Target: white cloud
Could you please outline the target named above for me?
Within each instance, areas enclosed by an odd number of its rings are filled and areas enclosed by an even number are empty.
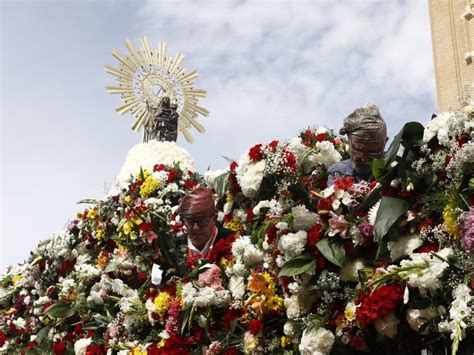
[[[397,115],[404,115],[411,108],[418,120],[427,120],[434,107],[434,79],[427,3],[418,1],[392,2],[345,2],[341,3],[321,2],[181,2],[173,4],[149,1],[141,13],[149,37],[157,41],[167,41],[170,55],[181,50],[186,56],[184,66],[198,69],[201,74],[197,85],[209,91],[205,103],[213,118],[203,120],[208,131],[205,137],[196,137],[196,144],[188,148],[206,159],[195,158],[198,166],[204,167],[210,162],[223,165],[225,161],[219,161],[215,152],[216,135],[225,136],[232,132],[233,141],[219,140],[221,154],[236,156],[250,145],[277,137],[290,137],[310,124],[327,125],[338,130],[344,116],[357,107],[368,102],[377,103],[389,124],[389,131],[393,135],[400,129],[403,122]],[[419,101],[424,103],[426,109],[420,110]]]

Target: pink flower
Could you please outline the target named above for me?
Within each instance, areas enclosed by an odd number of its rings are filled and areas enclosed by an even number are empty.
[[[213,264],[212,267],[200,274],[198,279],[197,284],[200,287],[210,287],[217,291],[225,290],[223,289],[221,275],[221,270],[217,265]]]
[[[215,355],[220,354],[222,350],[222,346],[220,342],[218,341],[213,341],[210,345],[208,350],[205,353],[205,355]]]
[[[344,217],[345,216],[339,216],[335,214],[335,213],[331,211],[330,213],[331,217],[328,222],[329,224],[330,230],[328,234],[330,237],[334,236],[338,234],[343,238],[346,238],[346,235],[348,224]]]

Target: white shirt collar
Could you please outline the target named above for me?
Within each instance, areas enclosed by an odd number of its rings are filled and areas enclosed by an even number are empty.
[[[209,238],[209,239],[205,245],[202,250],[200,250],[192,243],[190,238],[188,237],[187,239],[188,249],[192,251],[193,254],[197,254],[206,255],[209,251],[215,238],[216,237],[218,232],[217,227],[214,226],[214,232],[211,238]]]

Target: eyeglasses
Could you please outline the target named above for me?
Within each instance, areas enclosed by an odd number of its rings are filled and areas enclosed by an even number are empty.
[[[382,151],[372,152],[357,150],[352,148],[351,151],[351,155],[354,156],[361,157],[365,157],[373,159],[381,158],[383,155],[383,149]]]
[[[203,228],[207,226],[213,218],[215,216],[208,216],[210,217],[206,217],[197,219],[193,217],[183,217],[183,221],[186,227],[189,228],[191,228],[195,225],[193,224],[197,224],[199,228]]]

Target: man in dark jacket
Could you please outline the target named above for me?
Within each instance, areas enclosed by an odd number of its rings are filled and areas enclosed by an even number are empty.
[[[235,232],[216,226],[217,215],[212,190],[205,187],[198,187],[183,198],[179,206],[178,211],[180,217],[187,229],[187,234],[178,238],[177,245],[187,245],[188,249],[188,256],[201,257],[209,259],[213,248],[220,240],[229,239]]]
[[[351,158],[332,165],[328,169],[328,186],[333,184],[334,179],[339,178],[353,177],[357,183],[362,180],[369,181],[371,178],[371,160],[383,158],[384,148],[387,141],[387,131],[385,122],[381,116],[378,107],[374,105],[367,105],[357,109],[344,119],[344,127],[340,129],[340,134],[347,134],[349,139],[349,143],[351,150]]]

